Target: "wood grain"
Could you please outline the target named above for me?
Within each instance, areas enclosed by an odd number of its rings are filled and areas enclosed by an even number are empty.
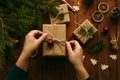
[[[95,26],[98,30],[98,32],[94,35],[95,36],[91,39],[84,45],[80,43],[84,50],[85,60],[84,59],[84,64],[88,72],[92,79],[93,80],[120,80],[120,36],[118,42],[119,48],[118,52],[114,53],[117,54],[118,58],[116,61],[114,61],[110,58],[109,57],[110,54],[113,54],[113,52],[111,52],[110,37],[110,33],[113,32],[117,35],[120,31],[120,18],[118,21],[114,21],[110,19],[110,12],[113,8],[117,6],[120,7],[120,0],[94,0],[93,4],[92,5],[88,7],[84,4],[83,0],[79,0],[81,4],[80,7],[80,11],[75,13],[71,12],[70,10],[69,14],[70,13],[71,22],[69,23],[67,23],[67,40],[70,40],[72,37],[72,33],[79,25],[75,24],[75,21],[79,23],[80,24],[86,19],[89,19]],[[77,80],[75,71],[72,65],[69,61],[67,57],[43,57],[42,54],[42,48],[41,46],[39,52],[40,54],[36,57],[31,59],[29,68],[30,74],[29,72],[28,80]],[[106,2],[109,4],[110,8],[109,12],[103,15],[105,16],[104,20],[100,23],[98,23],[94,22],[91,18],[92,14],[96,9],[97,11],[97,5],[101,2]],[[92,45],[102,39],[105,44],[105,48],[101,51],[97,53],[93,54],[91,54],[87,51],[87,47]],[[0,80],[4,80],[5,76],[7,75],[11,68],[13,64],[14,63],[10,63],[7,60],[5,66],[3,70],[0,70]],[[109,27],[109,31],[106,35],[102,33],[103,28],[104,26],[108,26]],[[98,64],[94,66],[91,64],[90,59],[92,58],[98,60]],[[105,64],[109,65],[109,68],[103,71],[101,69],[101,64]],[[66,0],[72,5],[77,5],[77,0]],[[47,20],[45,14],[44,15],[44,23],[48,23],[50,22],[45,20]]]

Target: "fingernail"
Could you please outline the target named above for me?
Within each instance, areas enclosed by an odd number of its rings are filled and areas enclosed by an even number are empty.
[[[70,42],[66,41],[66,45],[67,44]]]
[[[48,33],[43,34],[46,36],[47,34]]]

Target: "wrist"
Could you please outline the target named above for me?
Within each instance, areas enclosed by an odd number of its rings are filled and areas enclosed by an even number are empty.
[[[77,66],[75,69],[78,75],[81,75],[81,80],[84,80],[88,78],[89,76],[89,75],[84,66],[85,65],[79,65],[81,66]]]
[[[83,68],[84,66],[82,61],[80,61],[75,64],[72,65],[76,68],[75,69]]]
[[[22,51],[20,57],[23,59],[29,59],[30,57],[29,53],[30,54],[32,54],[26,51]]]
[[[28,70],[29,61],[29,57],[27,57],[21,54],[16,63],[17,66],[23,70],[26,71]]]

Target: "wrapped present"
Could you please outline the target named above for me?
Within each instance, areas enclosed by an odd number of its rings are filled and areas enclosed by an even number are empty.
[[[51,23],[56,24],[56,23],[67,23],[67,22],[70,22],[70,16],[69,15],[68,7],[67,4],[62,4],[56,7],[56,9],[53,8],[53,10],[50,11],[50,21]],[[58,9],[56,10],[56,9]],[[57,10],[59,10],[57,11]],[[57,14],[56,13],[57,13]]]
[[[64,24],[43,24],[43,32],[48,34],[47,37],[43,43],[43,56],[65,56],[66,54],[66,49],[65,45],[66,39],[66,25]]]
[[[75,30],[74,30],[73,34],[84,44],[91,38],[93,37],[93,36],[97,31],[97,30],[93,24],[87,19]]]

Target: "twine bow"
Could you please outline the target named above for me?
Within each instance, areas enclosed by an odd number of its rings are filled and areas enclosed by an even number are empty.
[[[78,34],[83,35],[78,39],[81,39],[84,35],[84,39],[86,42],[87,38],[88,37],[92,38],[94,33],[93,28],[92,26],[88,31],[84,30],[81,26],[81,29],[78,30]]]
[[[48,40],[48,39],[52,39],[54,41],[54,45],[52,46],[49,47],[55,48],[54,47],[55,44],[57,44],[57,45],[60,49],[63,54],[63,51],[62,46],[65,46],[66,44],[65,45],[66,41],[55,39],[53,37],[52,32],[51,34],[48,30],[47,34],[48,33],[47,39],[45,41],[46,43]],[[53,52],[54,54],[54,50],[53,48]]]
[[[117,38],[116,38],[114,33],[111,34],[111,39],[110,43],[112,44],[112,48],[116,50],[120,49],[119,48],[118,43],[117,45],[120,33],[118,33]]]
[[[93,26],[89,26],[91,27],[87,30],[86,31],[83,27],[85,26],[81,26],[81,29],[78,30],[78,34],[83,35],[78,39],[81,39],[84,35],[85,38],[84,39],[86,42],[87,38],[88,37],[92,38],[94,34],[94,31]],[[79,23],[75,21],[75,24],[80,25]]]
[[[66,41],[59,40],[53,39],[52,40],[54,41],[54,45],[49,47],[54,47],[55,44],[57,44],[57,45],[61,50],[62,54],[63,52],[62,46],[63,46],[67,45],[65,43]],[[47,42],[49,40],[47,39],[44,41]],[[54,53],[54,48],[53,51]],[[49,34],[48,36],[50,36]],[[51,39],[51,38],[50,37],[50,39]]]

